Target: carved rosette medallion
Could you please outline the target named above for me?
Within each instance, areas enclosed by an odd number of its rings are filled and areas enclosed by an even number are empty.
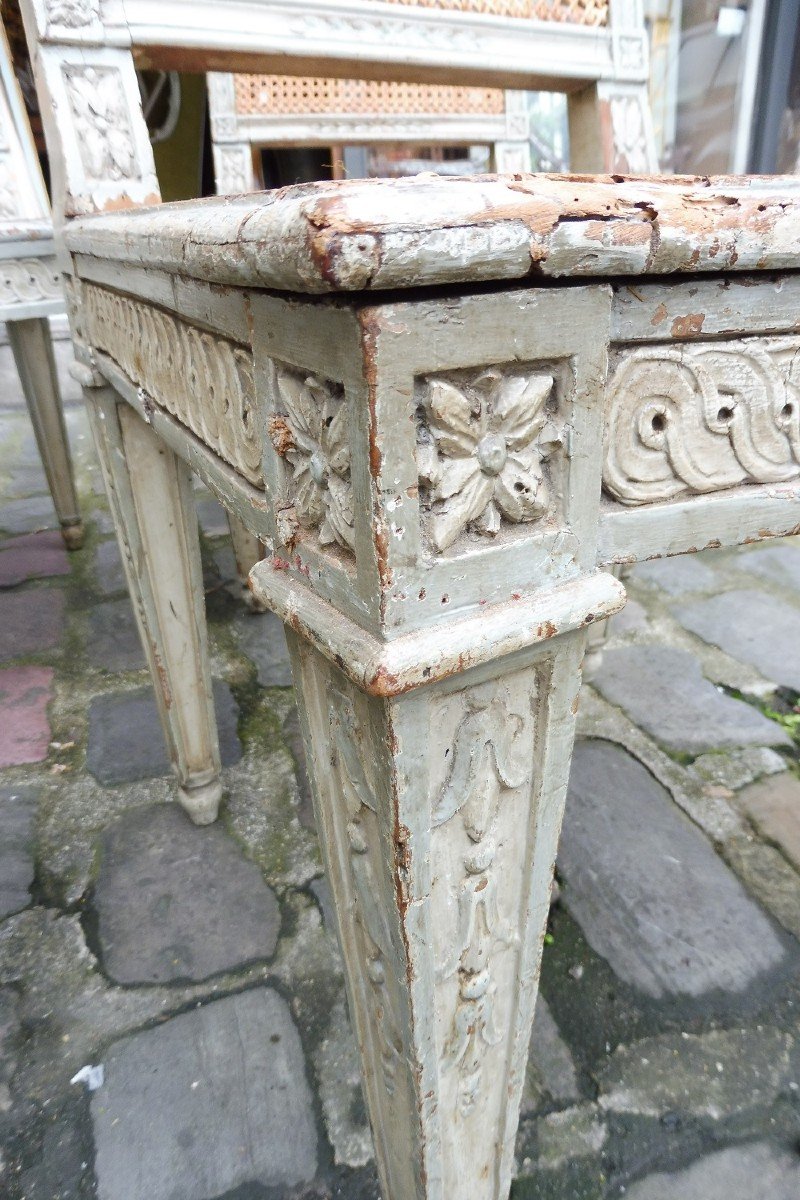
[[[138,171],[135,148],[121,73],[114,67],[85,67],[69,65],[63,67],[64,80],[75,124],[75,134],[83,167],[88,181],[98,183],[136,178]]]
[[[391,1096],[396,1091],[398,1069],[403,1060],[402,1039],[389,984],[392,958],[390,929],[387,923],[387,911],[380,901],[377,874],[381,869],[375,790],[367,775],[367,735],[357,712],[358,698],[332,685],[329,691],[330,754],[337,795],[346,827],[347,851],[357,933],[359,962],[369,1013],[371,1033],[375,1039],[385,1091]]]
[[[552,508],[547,464],[562,442],[554,416],[554,380],[551,374],[532,370],[490,368],[482,371],[423,379],[418,409],[417,454],[425,528],[432,545],[439,553],[451,547],[465,531],[493,538],[505,523],[528,523],[540,521]]]
[[[276,452],[292,468],[287,487],[288,507],[281,514],[281,531],[284,542],[292,546],[299,528],[316,531],[321,545],[337,545],[349,551],[354,551],[354,522],[347,407],[342,387],[334,382],[296,371],[278,364],[273,364],[273,387],[275,410],[269,422],[269,435]]]
[[[151,406],[163,408],[198,436],[200,440],[256,487],[264,483],[261,465],[262,445],[257,426],[252,357],[249,349],[191,325],[176,316],[142,302],[84,282],[82,292],[86,336],[91,347],[112,359]]]
[[[509,1052],[507,1042],[518,941],[520,893],[532,781],[534,742],[530,671],[500,683],[494,681],[469,688],[448,702],[450,721],[456,719],[445,777],[434,793],[431,818],[436,926],[439,936],[437,974],[442,992],[439,1035],[444,1087],[462,1120],[474,1114],[489,1121],[500,1096],[488,1097],[504,1074],[500,1064]]]
[[[661,501],[688,494],[713,492],[747,483],[778,483],[800,477],[800,371],[797,365],[800,338],[756,338],[732,342],[650,347],[620,350],[607,394],[604,488],[619,501],[632,505]]]

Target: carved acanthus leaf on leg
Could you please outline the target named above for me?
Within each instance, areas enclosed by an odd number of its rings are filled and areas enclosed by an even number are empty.
[[[532,764],[532,720],[514,709],[502,686],[492,682],[467,689],[462,695],[466,712],[456,730],[449,771],[432,808],[432,827],[442,827],[459,814],[470,845],[462,857],[462,877],[457,888],[457,926],[437,969],[440,981],[458,975],[458,995],[450,1031],[443,1049],[444,1069],[458,1072],[457,1109],[464,1118],[472,1112],[480,1096],[487,1050],[503,1041],[503,1033],[496,1025],[494,1008],[497,985],[491,970],[495,953],[517,943],[516,924],[503,913],[498,872],[498,817],[505,797],[530,783]]]
[[[368,780],[362,761],[365,739],[357,716],[353,696],[331,686],[329,693],[329,712],[331,761],[340,798],[346,812],[350,868],[356,899],[356,916],[361,935],[362,966],[366,977],[374,1032],[377,1038],[385,1088],[390,1095],[394,1093],[402,1043],[389,992],[386,986],[386,976],[391,936],[387,923],[387,914],[376,901],[377,889],[371,857],[371,845],[375,839],[376,806],[373,787]]]

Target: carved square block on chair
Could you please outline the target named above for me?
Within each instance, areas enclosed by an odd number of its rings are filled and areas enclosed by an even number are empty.
[[[186,463],[272,552],[252,573],[252,587],[286,624],[326,867],[333,891],[385,1200],[496,1200],[506,1195],[573,737],[582,659],[590,626],[622,607],[625,592],[606,565],[791,532],[800,525],[800,389],[794,366],[800,305],[800,197],[795,180],[627,181],[568,176],[323,185],[80,219],[66,233],[83,327],[78,350],[100,384],[88,393],[169,735],[187,807],[202,819],[213,813],[219,790],[194,536],[186,516]]]

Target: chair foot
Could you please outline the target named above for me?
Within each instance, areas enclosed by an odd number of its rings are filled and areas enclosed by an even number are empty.
[[[83,545],[84,541],[84,527],[82,521],[63,524],[61,528],[61,534],[67,550],[71,551],[80,549]]]
[[[217,819],[222,795],[222,788],[219,779],[215,779],[205,784],[194,787],[178,787],[178,798],[179,802],[194,824],[201,826],[211,824]]]

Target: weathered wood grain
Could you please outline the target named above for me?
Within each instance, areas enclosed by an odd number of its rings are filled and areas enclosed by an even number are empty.
[[[221,283],[318,293],[535,278],[563,278],[792,269],[800,252],[800,182],[796,177],[640,178],[544,176],[482,177],[471,179],[418,178],[301,185],[266,194],[194,201],[72,223],[65,238],[70,251]]]

